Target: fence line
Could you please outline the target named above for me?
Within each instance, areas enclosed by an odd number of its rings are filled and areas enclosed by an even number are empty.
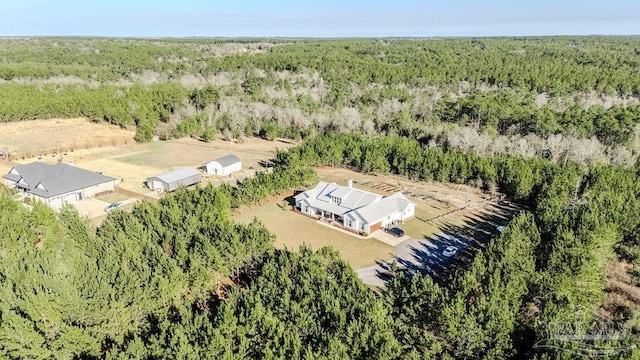
[[[114,191],[121,194],[126,196],[135,198],[153,203],[157,203],[160,199],[153,197],[135,192],[127,189],[125,189],[119,186],[115,186]]]

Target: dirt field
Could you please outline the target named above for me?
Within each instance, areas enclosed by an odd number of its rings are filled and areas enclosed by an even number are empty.
[[[111,145],[132,144],[135,131],[122,128],[105,123],[96,123],[84,118],[73,118],[71,119],[55,119],[24,121],[5,123],[0,123],[0,147],[4,153],[11,154],[12,159],[20,159],[28,157],[45,156],[66,151],[85,149],[89,147],[95,147]]]
[[[275,197],[266,201],[260,206],[254,205],[253,209],[245,206],[241,208],[242,214],[233,216],[236,221],[247,223],[256,217],[266,226],[268,230],[276,235],[275,247],[280,248],[285,248],[295,251],[303,244],[309,245],[312,249],[316,250],[324,246],[330,246],[340,253],[341,257],[347,261],[354,269],[375,264],[375,261],[384,261],[395,256],[395,248],[375,239],[361,239],[339,231],[331,227],[319,224],[313,219],[282,208],[283,197]]]

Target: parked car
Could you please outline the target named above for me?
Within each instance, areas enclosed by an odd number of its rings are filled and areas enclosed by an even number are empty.
[[[120,202],[110,203],[107,207],[104,208],[105,213],[106,212],[111,212],[111,211],[121,207],[124,205]]]
[[[443,251],[442,255],[446,257],[450,257],[454,256],[457,253],[458,249],[456,246],[449,246]]]
[[[404,231],[401,229],[397,227],[393,227],[391,228],[387,228],[386,231],[396,237],[401,237],[405,235]]]

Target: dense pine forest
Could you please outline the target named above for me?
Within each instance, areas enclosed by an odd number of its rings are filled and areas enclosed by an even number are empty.
[[[0,39],[0,118],[4,121],[79,116],[137,129],[136,141],[191,136],[206,141],[219,136],[239,140],[251,136],[302,140],[299,145],[275,155],[273,172],[261,173],[234,186],[206,187],[177,191],[154,204],[143,202],[130,211],[115,211],[95,229],[70,206],[57,213],[39,203],[28,209],[11,199],[10,190],[0,187],[0,358],[222,359],[569,359],[586,357],[639,358],[640,334],[640,37],[554,37],[540,38],[305,40],[277,40],[25,38]],[[384,289],[369,289],[333,249],[288,251],[274,248],[274,236],[258,221],[244,225],[233,222],[232,209],[317,182],[313,165],[346,165],[364,172],[399,174],[415,180],[466,184],[488,191],[500,191],[524,210],[466,266],[444,279],[397,271]],[[584,341],[566,341],[577,334]]]
[[[229,139],[248,136],[300,138],[331,132],[353,132],[434,138],[432,145],[455,151],[473,151],[483,156],[515,154],[527,157],[543,157],[564,163],[633,165],[640,154],[640,39],[636,37],[553,37],[509,39],[503,38],[460,39],[276,40],[149,39],[29,38],[0,38],[0,121],[81,116],[122,126],[137,126],[137,141],[148,141],[155,135],[165,138],[193,136],[208,140],[220,134]]]

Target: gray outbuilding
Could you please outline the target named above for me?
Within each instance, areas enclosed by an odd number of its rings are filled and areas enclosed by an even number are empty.
[[[161,192],[170,192],[175,190],[180,187],[187,187],[201,182],[201,175],[198,170],[191,168],[184,168],[147,178],[147,187],[152,190],[157,190]]]

